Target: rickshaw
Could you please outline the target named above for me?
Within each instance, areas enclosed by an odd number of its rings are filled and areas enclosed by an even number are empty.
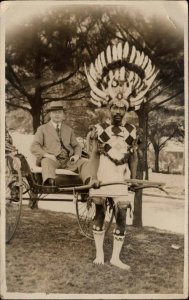
[[[78,224],[82,235],[89,239],[93,239],[92,232],[92,226],[95,213],[95,205],[90,197],[89,192],[92,187],[91,185],[83,185],[77,173],[63,169],[57,169],[56,176],[56,186],[46,186],[42,185],[41,168],[35,165],[35,159],[30,152],[29,147],[33,138],[33,135],[15,134],[17,135],[12,135],[12,142],[8,141],[6,144],[5,167],[6,197],[6,243],[9,243],[13,238],[18,227],[21,214],[22,202],[28,199],[30,208],[32,209],[36,207],[39,201],[70,201],[74,202]],[[158,188],[164,191],[163,187],[164,183],[158,182],[151,182],[143,180],[127,179],[123,182],[113,182],[101,184],[99,185],[102,186],[116,184],[138,185],[135,190],[143,188],[152,187]],[[106,234],[110,227],[114,217],[114,207],[113,198],[107,197],[105,202],[106,216],[105,228]],[[82,156],[87,157],[87,153],[83,151]],[[131,211],[131,205],[128,201],[128,207]],[[58,199],[53,196],[59,195]],[[48,198],[50,194],[52,197]]]

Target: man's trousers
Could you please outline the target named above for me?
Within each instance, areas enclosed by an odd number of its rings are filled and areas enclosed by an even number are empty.
[[[69,161],[66,163],[61,163],[61,161],[57,160],[55,161],[51,159],[47,158],[43,158],[41,161],[42,173],[43,182],[45,182],[48,178],[52,178],[55,179],[56,174],[55,176],[56,169],[60,169],[61,168],[72,171],[78,173],[83,183],[86,183],[86,180],[91,177],[90,166],[90,162],[88,159],[82,158],[78,159],[78,161],[74,163],[72,163]]]

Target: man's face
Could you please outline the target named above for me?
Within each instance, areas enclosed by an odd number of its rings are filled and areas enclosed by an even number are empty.
[[[65,115],[63,111],[64,110],[55,110],[50,112],[50,116],[51,120],[55,123],[59,123],[63,121],[65,119]]]
[[[116,125],[120,125],[124,116],[126,112],[126,108],[124,107],[119,107],[115,104],[111,106],[110,110],[112,121],[112,123]]]

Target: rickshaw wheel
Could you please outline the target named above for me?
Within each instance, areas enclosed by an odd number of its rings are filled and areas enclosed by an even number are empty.
[[[5,177],[6,199],[5,206],[6,204],[6,243],[9,243],[15,234],[16,231],[19,224],[20,217],[21,213],[22,201],[22,177],[19,162],[20,162],[18,158],[13,156],[7,156],[5,162],[6,173]]]
[[[28,182],[26,178],[24,178],[23,183],[24,190],[23,191],[23,195],[28,194],[28,197],[23,199],[26,200],[26,198],[29,202],[28,204],[29,208],[34,209],[38,209],[38,200],[35,199],[38,199],[38,194],[36,194],[31,190]]]
[[[76,199],[76,210],[77,218],[80,230],[82,234],[83,235],[89,239],[93,240],[93,232],[92,234],[93,227],[93,223],[95,215],[95,205],[93,201],[92,201],[90,197],[85,197],[86,201],[82,200]],[[110,209],[109,210],[110,207],[106,201],[105,208],[106,212],[105,221],[104,226],[105,224],[105,233],[107,233],[110,228],[111,225],[114,217],[114,208]]]

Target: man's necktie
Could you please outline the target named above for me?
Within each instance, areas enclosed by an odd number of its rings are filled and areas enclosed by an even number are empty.
[[[56,131],[58,135],[59,139],[60,137],[60,131],[59,124],[57,124]]]
[[[61,135],[60,125],[58,124],[57,123],[56,131],[60,141],[61,147],[61,148],[66,150],[67,152],[67,150],[64,145],[62,140]]]

